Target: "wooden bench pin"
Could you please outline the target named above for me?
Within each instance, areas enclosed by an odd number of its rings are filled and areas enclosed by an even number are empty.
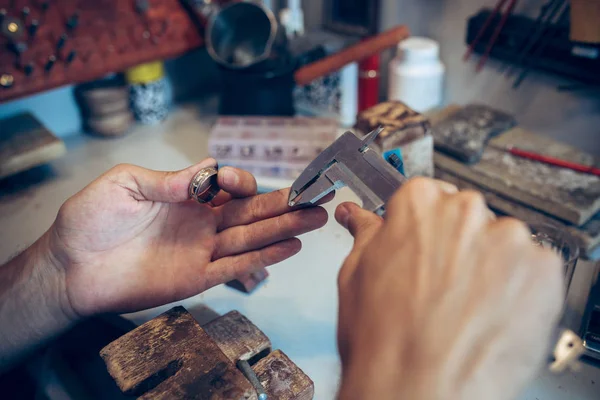
[[[237,311],[233,311],[214,319],[201,327],[188,311],[179,306],[160,315],[119,338],[102,349],[100,353],[109,373],[124,394],[142,399],[276,400],[311,400],[314,395],[314,382],[280,350],[273,351],[268,337],[249,320]]]

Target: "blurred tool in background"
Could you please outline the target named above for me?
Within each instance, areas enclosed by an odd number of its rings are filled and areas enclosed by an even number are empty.
[[[502,151],[504,151],[516,156],[532,160],[541,162],[546,164],[564,168],[579,172],[600,176],[600,169],[593,166],[586,165],[572,162],[549,156],[539,153],[522,149],[514,146],[508,146],[504,147],[500,146],[490,145],[490,146]]]
[[[494,45],[500,34],[508,18],[513,11],[518,0],[508,0],[509,1],[507,9],[503,11],[500,20],[496,26],[495,26],[491,37],[487,43],[486,48],[477,65],[476,70],[478,72],[482,69],[490,54]],[[480,30],[475,37],[475,38],[470,44],[463,58],[465,61],[468,60],[474,49],[482,38],[488,28],[500,12],[507,0],[499,0],[492,12],[484,23]]]
[[[579,1],[559,0],[544,0],[535,18],[514,14],[512,8],[501,14],[499,9],[503,2],[499,2],[493,10],[483,9],[469,19],[466,38],[467,50],[465,54],[465,61],[474,52],[481,55],[477,68],[484,64],[489,56],[506,62],[507,66],[503,71],[508,78],[517,73],[512,87],[518,89],[532,70],[544,70],[573,80],[572,84],[560,84],[557,90],[592,91],[600,89],[600,75],[596,74],[600,67],[600,10],[600,0]]]
[[[568,1],[558,0],[548,4],[546,9],[542,8],[540,14],[541,18],[539,22],[536,30],[522,51],[516,62],[515,68],[522,66],[523,68],[513,84],[513,87],[516,88],[521,84],[529,72],[534,61],[538,59],[549,43],[559,35],[561,31],[557,29],[549,33],[547,29],[551,26],[564,27],[565,32],[568,28],[569,5]],[[546,19],[546,10],[549,10],[547,15]]]

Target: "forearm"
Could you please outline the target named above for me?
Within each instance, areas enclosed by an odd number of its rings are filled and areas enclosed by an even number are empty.
[[[0,267],[0,372],[6,369],[40,345],[70,327],[75,320],[75,316],[70,311],[62,270],[57,264],[48,250],[47,235],[44,235],[30,247],[13,259]]]

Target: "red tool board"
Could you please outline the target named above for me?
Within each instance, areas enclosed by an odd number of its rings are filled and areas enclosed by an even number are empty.
[[[120,72],[129,67],[148,61],[175,57],[203,45],[202,29],[181,1],[175,0],[0,0],[0,103],[5,101],[68,84],[83,82],[99,78],[111,72]]]

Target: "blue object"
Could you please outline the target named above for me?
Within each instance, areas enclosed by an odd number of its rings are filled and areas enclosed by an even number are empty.
[[[389,163],[403,175],[405,175],[404,168],[402,153],[400,148],[394,148],[396,149],[389,150],[383,153],[383,158]]]

